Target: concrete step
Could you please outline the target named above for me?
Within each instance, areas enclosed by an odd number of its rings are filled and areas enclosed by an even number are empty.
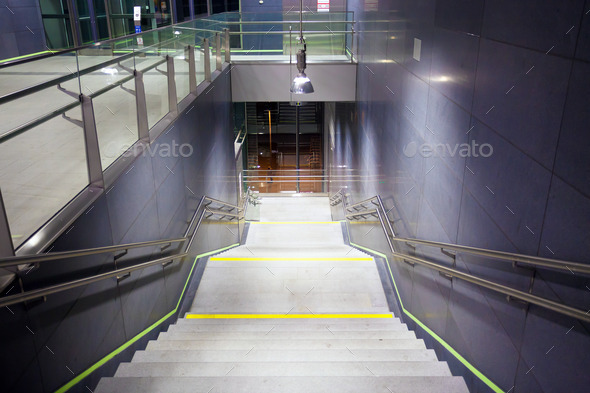
[[[281,376],[451,376],[448,366],[442,362],[427,361],[421,362],[415,362],[284,362],[274,363],[262,362],[240,363],[225,362],[209,363],[121,363],[114,377],[183,377],[268,376],[274,377]]]
[[[296,350],[349,349],[353,351],[357,349],[369,350],[374,349],[426,349],[422,339],[339,339],[307,340],[303,339],[289,340],[262,339],[254,340],[164,340],[150,341],[145,350],[168,350],[172,351],[183,350],[249,350],[253,347],[260,350]]]
[[[301,318],[278,318],[212,318],[192,319],[182,318],[177,320],[177,325],[204,325],[208,324],[225,325],[237,324],[258,325],[318,325],[361,324],[387,326],[400,325],[399,319],[394,317],[390,318]],[[313,316],[313,314],[308,315]]]
[[[271,327],[268,331],[249,332],[233,331],[189,332],[174,330],[160,333],[158,340],[246,340],[267,339],[290,340],[317,340],[340,339],[415,339],[415,332],[403,330],[399,331],[349,331],[341,332],[329,331],[325,329],[321,331],[303,331],[297,332],[281,331],[277,331]]]
[[[329,324],[274,324],[270,323],[264,324],[251,324],[243,323],[218,324],[208,323],[204,324],[192,323],[178,323],[169,327],[168,332],[263,332],[265,333],[270,331],[277,332],[296,332],[313,331],[317,332],[322,331],[340,332],[357,331],[407,331],[407,326],[404,324],[391,322],[386,324],[378,323],[373,324],[369,323]]]
[[[370,350],[362,349],[328,349],[306,350],[264,350],[253,347],[247,350],[155,350],[137,351],[133,358],[132,362],[178,362],[182,363],[189,362],[303,362],[308,361],[331,362],[376,361],[438,361],[434,351],[429,349],[374,349]]]
[[[237,393],[278,393],[376,393],[380,392],[411,393],[468,393],[464,380],[460,377],[437,376],[427,377],[371,377],[222,377],[133,377],[103,378],[95,390],[96,393],[162,393],[226,392]]]

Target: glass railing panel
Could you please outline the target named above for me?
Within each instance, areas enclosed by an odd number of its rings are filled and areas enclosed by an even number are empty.
[[[21,64],[0,69],[0,87],[6,99],[0,102],[0,136],[17,131],[21,126],[43,117],[65,106],[70,105],[78,101],[77,97],[80,93],[80,84],[77,76],[76,56],[68,54],[67,56],[57,56],[53,58]],[[6,96],[21,90],[30,88],[43,83],[48,85],[42,85],[30,91],[25,95],[11,98]],[[64,78],[58,86],[75,95],[73,96],[59,90],[57,83],[51,83],[51,79]],[[35,64],[38,67],[48,66],[48,68],[34,68]]]
[[[169,112],[168,87],[166,57],[168,50],[165,48],[161,48],[160,43],[153,46],[137,50],[135,57],[136,70],[143,72],[143,80],[145,89],[148,119],[148,126],[150,129]]]
[[[97,68],[89,74],[85,72],[91,68],[85,68],[80,78],[82,91],[85,95],[92,97],[102,168],[105,169],[138,140],[136,102],[134,94],[135,84],[133,75],[134,63],[133,43],[127,40],[122,40],[113,44],[99,45],[79,51],[80,65]],[[100,68],[95,67],[100,64]]]
[[[17,91],[62,77],[66,77],[76,73],[78,69],[76,52],[73,51],[12,66],[7,66],[0,69],[0,97]]]
[[[209,48],[210,64],[210,68],[211,74],[216,71],[217,67],[216,58],[216,38],[215,33],[208,33],[207,37],[209,41]]]
[[[137,112],[135,96],[131,93],[135,90],[135,82],[132,77],[120,85],[93,98],[93,103],[95,118],[102,168],[105,169],[134,144],[138,139]]]
[[[167,45],[168,49],[173,50],[168,53],[173,58],[174,66],[176,91],[177,95],[177,102],[179,102],[190,94],[190,81],[189,58],[189,54],[188,47],[191,43],[191,39],[190,34],[187,34],[181,29],[177,30],[177,38],[172,43]]]
[[[88,185],[88,177],[83,128],[67,119],[82,121],[80,104],[66,112],[64,117],[59,116],[13,137],[0,142],[0,184],[15,248],[19,246],[84,188]]]

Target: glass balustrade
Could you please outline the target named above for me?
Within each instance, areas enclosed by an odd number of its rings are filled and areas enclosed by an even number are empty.
[[[97,181],[95,174],[109,169],[140,140],[149,140],[149,133],[165,116],[175,116],[179,104],[192,93],[196,94],[196,88],[218,69],[218,53],[222,63],[226,60],[226,51],[229,46],[232,61],[292,61],[299,46],[299,13],[291,12],[262,14],[224,13],[81,48],[0,65],[0,191],[3,198],[14,247],[18,247],[92,183]],[[352,13],[304,14],[303,28],[308,50],[308,61],[353,61]],[[268,183],[257,178],[266,174],[251,173],[253,183]],[[282,188],[292,188],[291,178]],[[308,181],[322,174],[310,173]],[[92,139],[97,142],[92,152]]]

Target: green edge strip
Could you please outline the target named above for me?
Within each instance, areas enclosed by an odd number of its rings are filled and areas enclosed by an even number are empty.
[[[495,384],[487,377],[471,364],[461,355],[445,341],[443,339],[430,329],[416,317],[407,310],[405,309],[394,278],[392,273],[388,259],[386,255],[371,249],[359,245],[352,242],[349,243],[353,246],[381,257],[386,260],[387,264],[402,311],[415,322],[446,349],[468,369],[492,390],[497,393],[503,393],[504,391]]]
[[[6,62],[10,61],[17,60],[34,56],[42,55],[43,54],[57,52],[55,51],[40,51],[42,52],[38,52],[20,56],[10,58],[6,59],[0,60],[0,64]]]
[[[201,254],[197,255],[194,261],[184,286],[178,301],[176,307],[156,322],[113,351],[107,355],[56,391],[56,393],[62,393],[67,391],[96,370],[120,353],[129,347],[161,324],[166,320],[177,312],[186,289],[188,285],[197,261],[199,258],[219,253],[240,245],[237,243],[229,246]]]

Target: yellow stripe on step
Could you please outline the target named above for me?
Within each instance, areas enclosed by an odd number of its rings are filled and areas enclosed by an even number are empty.
[[[286,314],[288,315],[280,314],[186,314],[185,318],[188,319],[326,319],[330,318],[345,319],[352,319],[367,318],[378,319],[393,318],[393,314]]]
[[[315,258],[311,257],[307,258],[287,257],[279,257],[281,258],[273,257],[211,257],[209,261],[372,261],[372,257],[317,257]]]

